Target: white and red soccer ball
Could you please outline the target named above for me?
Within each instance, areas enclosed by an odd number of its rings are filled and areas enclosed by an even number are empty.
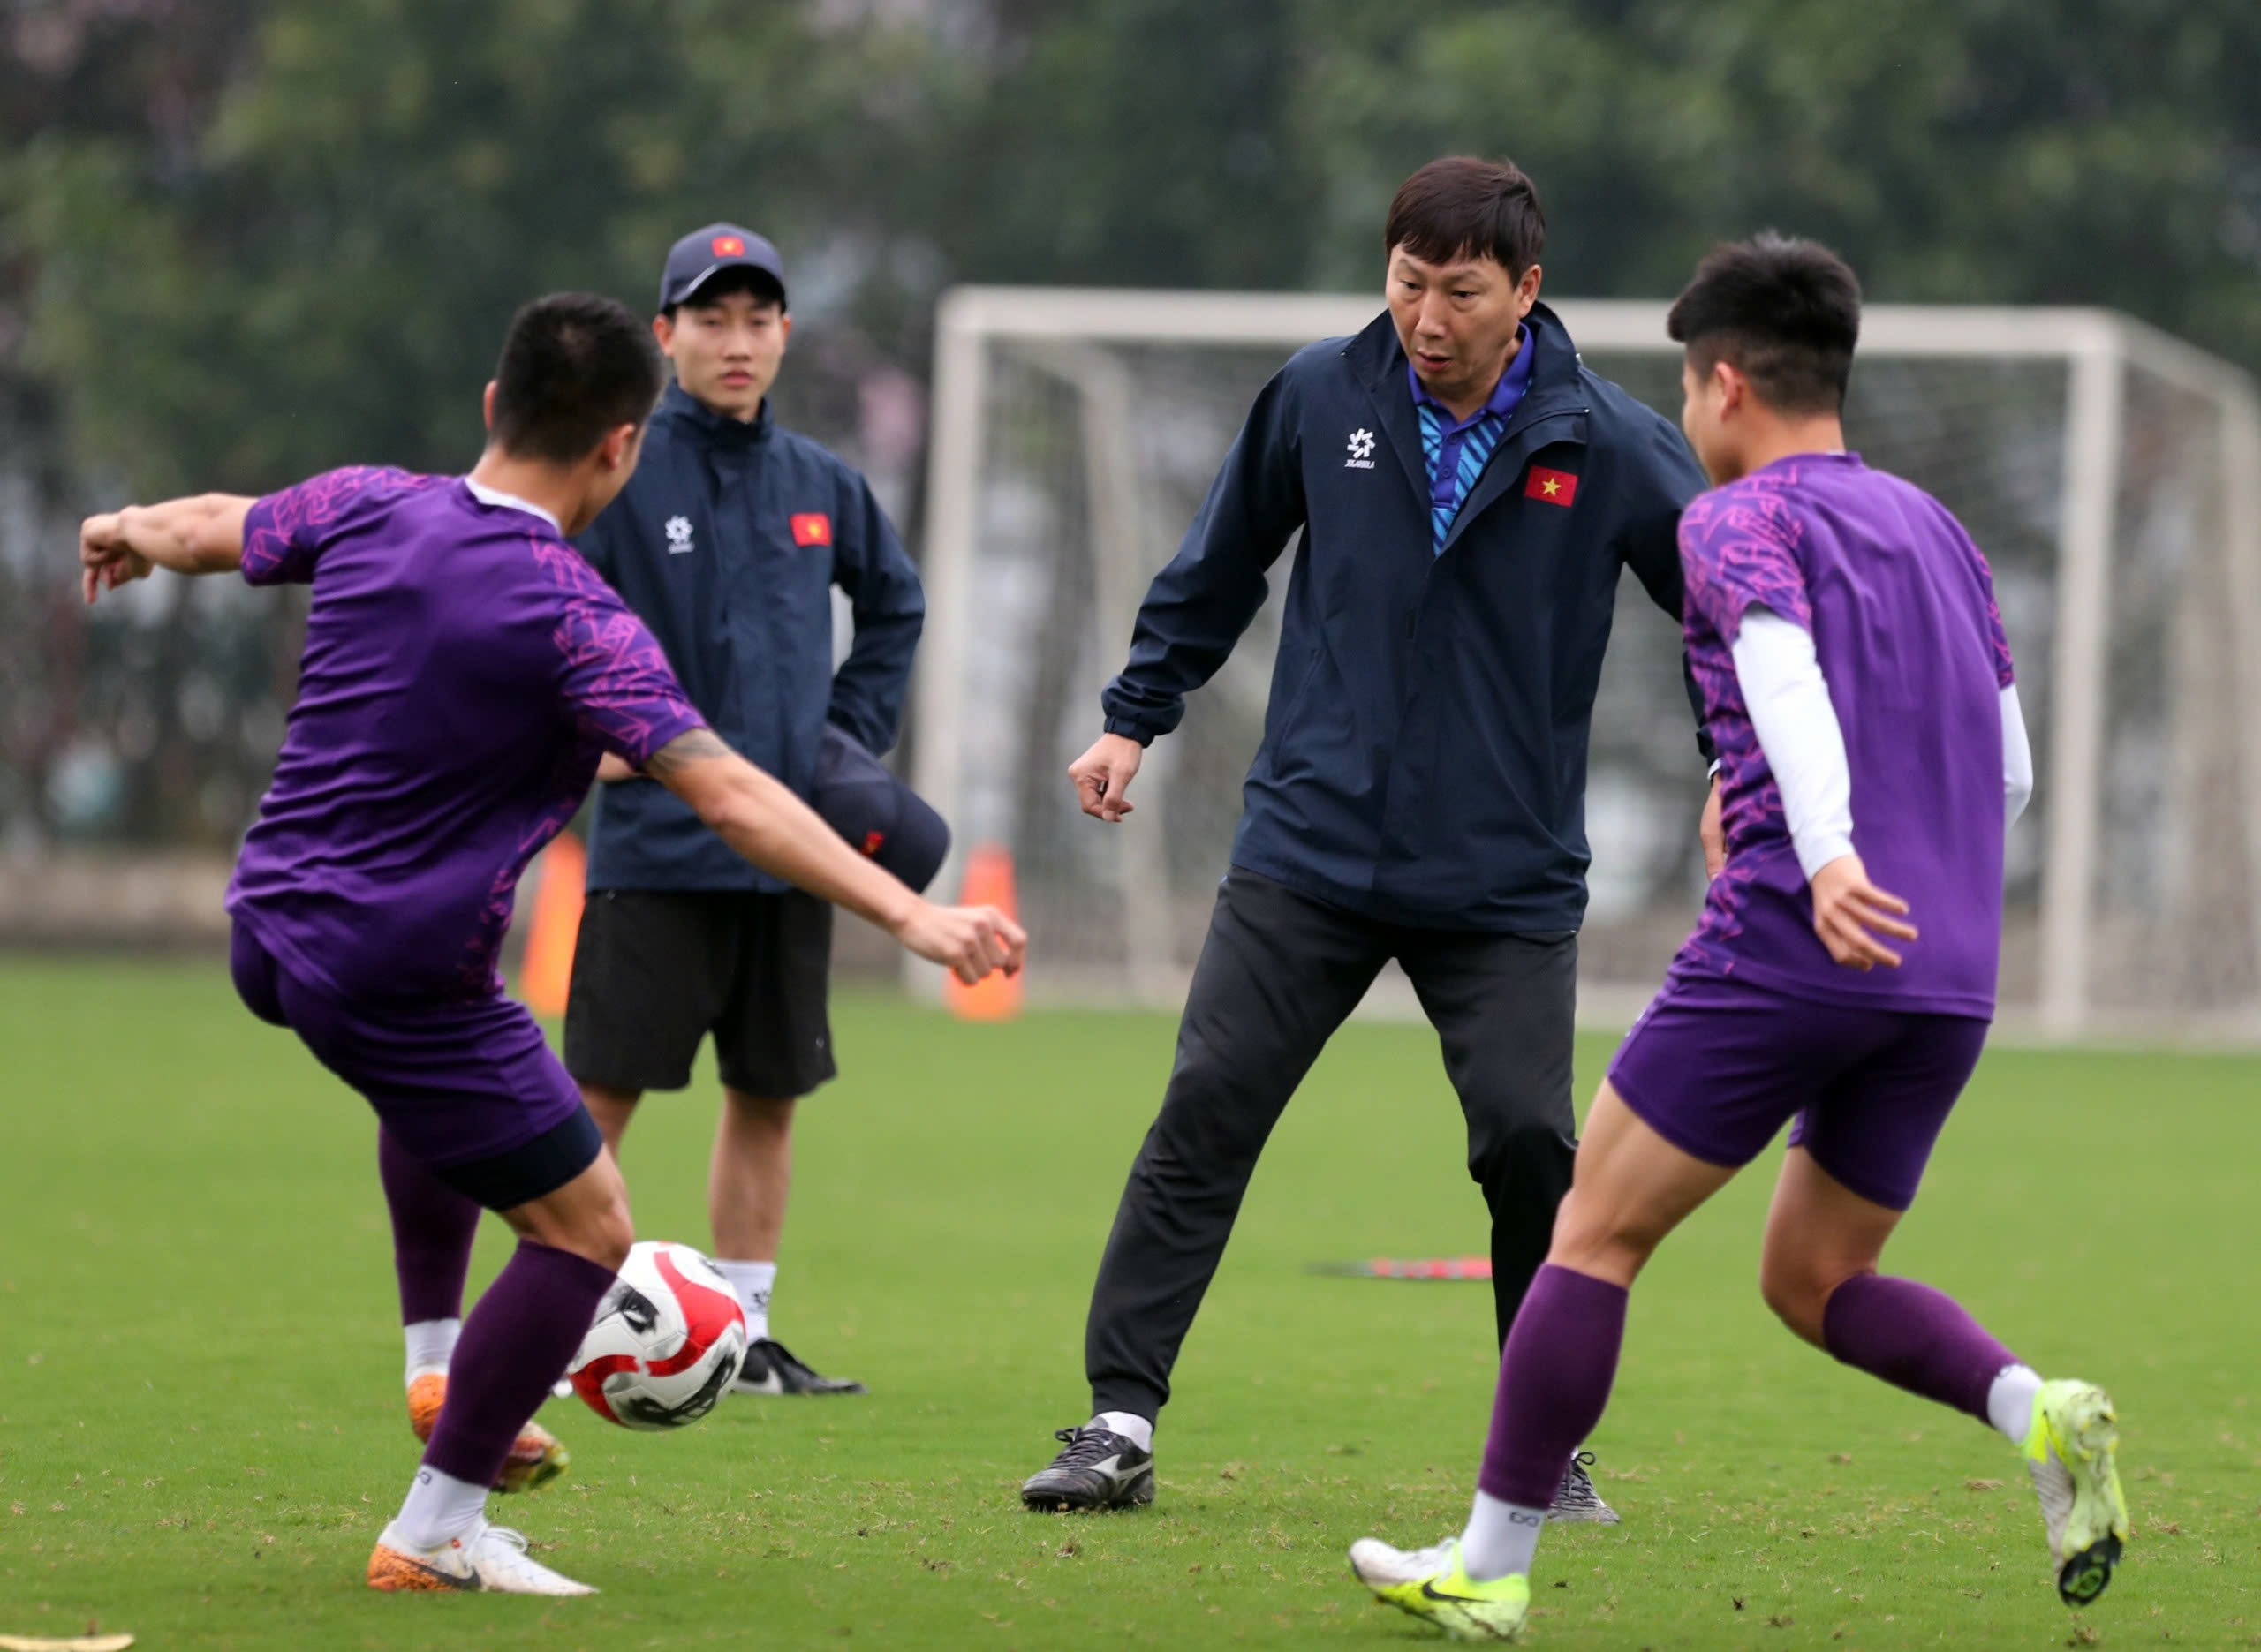
[[[743,1310],[732,1289],[702,1255],[687,1246],[662,1241],[635,1243],[566,1373],[577,1394],[601,1417],[632,1429],[656,1430],[682,1427],[707,1414],[731,1384],[744,1358],[747,1340]]]

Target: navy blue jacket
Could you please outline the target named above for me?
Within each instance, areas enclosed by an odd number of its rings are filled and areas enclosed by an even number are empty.
[[[626,487],[577,545],[654,632],[693,704],[733,749],[806,797],[814,776],[821,731],[828,719],[876,754],[893,746],[925,607],[918,574],[860,475],[815,442],[775,426],[767,400],[753,422],[722,418],[672,385],[649,423],[639,466]],[[787,886],[756,871],[706,828],[688,807],[655,782],[639,779],[601,787],[587,871],[590,889],[781,890]],[[853,648],[834,672],[831,590],[836,584],[851,597],[856,627]]]
[[[1542,304],[1530,313],[1532,381],[1438,554],[1433,555],[1428,484],[1405,357],[1388,313],[1355,337],[1321,341],[1297,353],[1262,390],[1177,554],[1153,581],[1139,613],[1128,665],[1102,694],[1107,730],[1146,743],[1178,725],[1184,695],[1208,681],[1265,601],[1267,572],[1298,528],[1304,532],[1290,582],[1261,744],[1247,776],[1231,864],[1389,923],[1526,932],[1575,931],[1586,906],[1584,795],[1590,720],[1622,569],[1630,565],[1658,607],[1680,619],[1683,585],[1675,534],[1682,504],[1706,485],[1678,429],[1616,386],[1585,370],[1559,319]]]

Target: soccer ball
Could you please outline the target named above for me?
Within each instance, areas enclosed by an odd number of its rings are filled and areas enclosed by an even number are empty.
[[[737,1372],[747,1345],[743,1311],[732,1289],[702,1255],[684,1244],[646,1241],[634,1244],[566,1373],[576,1393],[604,1419],[637,1430],[659,1430],[685,1426],[712,1410]]]

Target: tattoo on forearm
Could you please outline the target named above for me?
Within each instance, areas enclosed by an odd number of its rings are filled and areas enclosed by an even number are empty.
[[[701,726],[687,731],[663,745],[646,761],[641,771],[647,777],[662,781],[681,767],[691,763],[730,755],[730,748],[709,729]]]

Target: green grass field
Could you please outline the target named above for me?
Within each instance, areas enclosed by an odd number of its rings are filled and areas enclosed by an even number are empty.
[[[683,1435],[610,1429],[572,1401],[545,1411],[575,1452],[566,1483],[497,1509],[604,1593],[591,1601],[377,1596],[359,1574],[417,1458],[401,1406],[389,1250],[367,1112],[284,1035],[250,1021],[216,967],[0,963],[0,1046],[9,1056],[0,1191],[0,1634],[132,1630],[145,1648],[1418,1645],[1432,1632],[1372,1603],[1349,1581],[1342,1551],[1362,1533],[1425,1543],[1460,1524],[1480,1448],[1493,1372],[1486,1287],[1310,1277],[1312,1259],[1482,1250],[1481,1201],[1461,1171],[1457,1115],[1425,1028],[1360,1024],[1344,1030],[1282,1125],[1183,1362],[1160,1437],[1160,1501],[1141,1514],[1077,1520],[1023,1513],[1013,1492],[1083,1413],[1080,1325],[1092,1267],[1170,1056],[1168,1018],[1040,1015],[1003,1028],[967,1027],[886,999],[850,997],[836,1013],[845,1077],[805,1108],[776,1329],[821,1367],[865,1378],[867,1399],[737,1401]],[[1797,1346],[1764,1312],[1753,1284],[1766,1166],[1698,1215],[1637,1290],[1616,1400],[1593,1445],[1623,1527],[1552,1533],[1539,1557],[1534,1643],[1554,1648],[2261,1643],[2261,1335],[2254,1301],[2261,1250],[2261,1062],[2235,1057],[2001,1052],[1984,1065],[1890,1263],[1953,1290],[2044,1371],[2091,1375],[2116,1391],[2137,1538],[2112,1593],[2078,1618],[2055,1602],[2023,1468],[1996,1437]],[[649,1104],[626,1160],[641,1232],[704,1244],[703,1169],[714,1105],[703,1090]],[[483,1283],[505,1249],[491,1222],[473,1272]],[[1581,1050],[1582,1090],[1607,1055],[1597,1041]]]

